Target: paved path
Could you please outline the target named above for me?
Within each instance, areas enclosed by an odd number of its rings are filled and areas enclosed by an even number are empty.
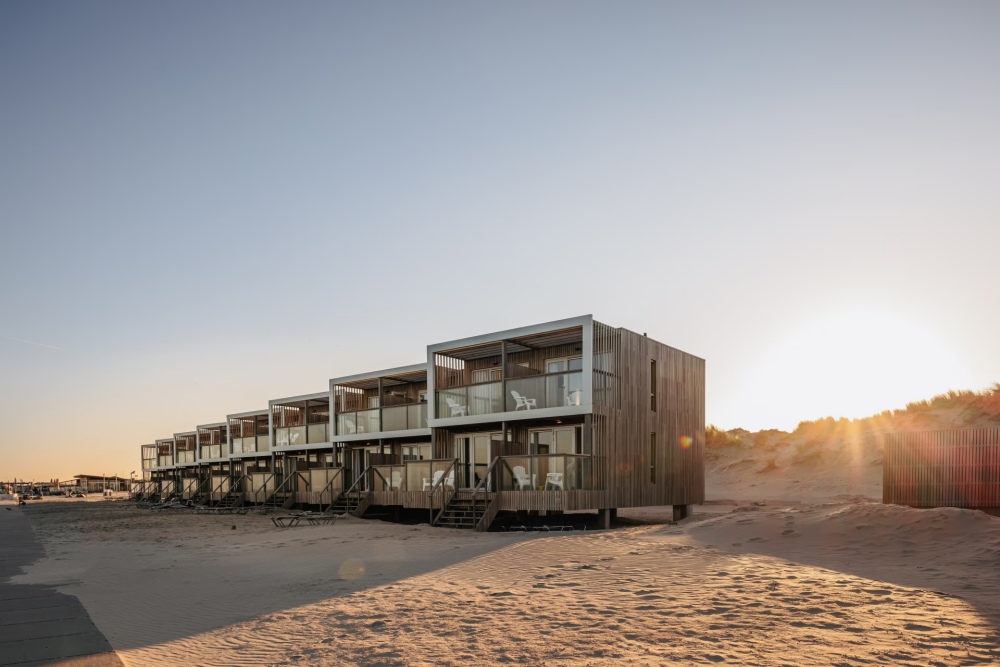
[[[0,667],[32,667],[44,665],[63,667],[122,667],[122,663],[106,639],[93,623],[85,609],[76,597],[58,592],[51,586],[12,584],[8,580],[21,572],[20,567],[26,566],[45,555],[44,549],[34,534],[21,508],[5,504],[0,507]]]

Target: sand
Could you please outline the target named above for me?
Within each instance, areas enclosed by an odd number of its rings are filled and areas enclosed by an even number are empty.
[[[720,487],[719,476],[732,477],[725,490],[679,525],[668,525],[669,507],[621,511],[625,527],[574,534],[476,533],[352,518],[330,526],[278,530],[263,516],[205,516],[120,508],[114,503],[38,503],[26,509],[49,555],[15,579],[20,582],[58,584],[59,590],[77,595],[126,665],[677,665],[965,665],[1000,664],[1000,520],[972,510],[916,510],[877,503],[876,464],[868,461],[836,474],[804,465],[766,469],[757,461],[709,473],[710,488]],[[713,460],[713,469],[747,457],[741,450]]]

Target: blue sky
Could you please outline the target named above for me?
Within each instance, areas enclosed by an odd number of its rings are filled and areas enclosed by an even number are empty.
[[[996,254],[1000,239],[1000,41],[996,38],[1000,4],[918,2],[242,3],[9,2],[0,5],[0,400],[0,476],[44,477],[132,470],[138,465],[138,445],[286,396],[322,390],[330,377],[418,362],[429,343],[588,312],[708,359],[708,420],[725,427],[784,427],[826,414],[860,416],[951,388],[982,388],[1000,379]]]

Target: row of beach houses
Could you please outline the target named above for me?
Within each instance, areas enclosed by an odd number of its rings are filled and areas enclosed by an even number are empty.
[[[424,517],[434,525],[487,530],[500,515],[596,510],[600,525],[608,525],[618,508],[673,505],[675,518],[686,517],[689,506],[704,501],[705,361],[635,332],[597,322],[589,315],[429,345],[422,363],[333,379],[319,392],[280,398],[141,446],[143,478],[132,489],[137,497],[164,499],[177,497],[212,506],[256,505],[395,517]]]

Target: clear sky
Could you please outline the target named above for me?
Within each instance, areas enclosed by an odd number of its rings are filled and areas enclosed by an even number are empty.
[[[581,314],[640,332],[708,359],[708,420],[726,428],[794,427],[802,418],[867,415],[951,388],[981,389],[1000,379],[1000,2],[294,2],[59,2],[6,0],[0,11],[0,478],[127,473],[139,467],[139,445],[237,412],[265,408],[267,399],[325,390],[328,378],[422,361],[428,343]]]

